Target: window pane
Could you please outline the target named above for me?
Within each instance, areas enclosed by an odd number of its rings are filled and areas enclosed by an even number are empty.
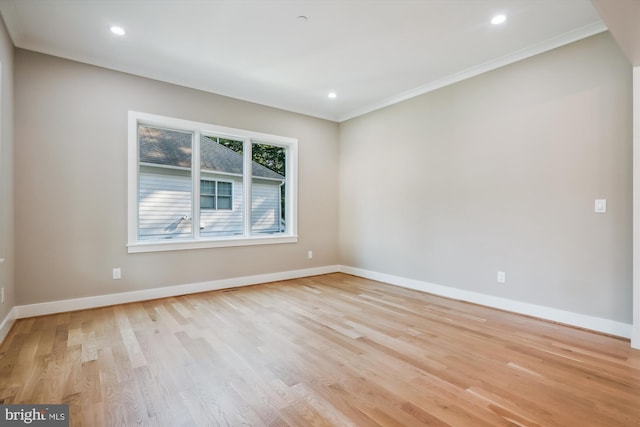
[[[200,168],[201,178],[211,183],[214,187],[209,194],[217,194],[215,209],[208,209],[201,201],[200,220],[200,235],[204,238],[239,235],[244,234],[243,213],[243,141],[211,136],[202,136],[200,140]]]
[[[232,209],[232,198],[227,196],[219,196],[217,200],[218,200],[218,204],[217,208],[220,210],[226,209],[227,210]]]
[[[270,234],[284,232],[286,228],[285,218],[286,206],[285,190],[286,186],[286,148],[267,144],[252,144],[252,167],[253,171],[252,182],[252,201],[251,230],[252,234]]]
[[[215,209],[215,196],[204,195],[206,196],[201,195],[200,198],[200,205],[201,209]]]
[[[200,183],[200,190],[201,194],[210,195],[214,195],[216,194],[215,187],[215,181],[211,181],[201,180]]]
[[[228,182],[218,182],[218,195],[223,196],[231,196],[232,192],[232,184]]]
[[[192,150],[192,133],[156,128],[140,125],[138,129],[139,170],[138,191],[138,240],[162,240],[192,237],[191,217],[192,213],[192,186],[191,182]]]

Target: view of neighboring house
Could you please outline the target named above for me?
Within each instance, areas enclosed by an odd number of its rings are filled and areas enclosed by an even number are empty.
[[[192,174],[193,168],[192,143],[193,133],[143,126],[138,127],[139,154],[139,185],[138,240],[163,239],[187,238],[192,236]],[[215,137],[200,136],[200,237],[229,236],[243,234],[243,155],[219,143]],[[254,161],[252,165],[251,206],[251,233],[276,233],[282,231],[281,187],[286,183],[284,176]]]

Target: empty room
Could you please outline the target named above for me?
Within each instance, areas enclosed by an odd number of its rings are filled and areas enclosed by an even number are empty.
[[[640,25],[640,0],[0,0],[0,426],[99,426],[571,426],[640,426]]]

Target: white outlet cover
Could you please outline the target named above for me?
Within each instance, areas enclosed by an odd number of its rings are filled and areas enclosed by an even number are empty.
[[[594,212],[597,213],[606,213],[607,209],[607,200],[605,199],[596,199],[594,203]]]

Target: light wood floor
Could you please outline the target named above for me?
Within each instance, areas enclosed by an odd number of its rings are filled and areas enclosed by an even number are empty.
[[[72,426],[262,426],[546,426],[640,426],[640,351],[632,350],[627,341],[517,315],[445,299],[342,274],[330,275],[27,319],[18,320],[0,349],[0,403],[69,403]]]

